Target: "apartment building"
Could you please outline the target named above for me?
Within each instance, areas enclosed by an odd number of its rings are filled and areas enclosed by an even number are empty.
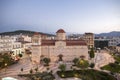
[[[109,39],[109,46],[118,46],[116,45],[120,44],[120,37],[112,37],[110,38]]]
[[[11,52],[12,51],[14,55],[18,55],[16,54],[22,53],[22,49],[21,42],[17,42],[17,37],[15,36],[0,36],[0,53],[9,52]]]
[[[3,36],[5,37],[1,36],[0,37],[0,52],[7,52],[12,50],[12,44],[11,46],[12,42],[12,38],[9,36]]]

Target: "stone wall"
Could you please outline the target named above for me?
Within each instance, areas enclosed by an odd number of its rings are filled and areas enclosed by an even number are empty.
[[[57,61],[58,59],[58,55],[62,54],[63,56],[63,60],[67,61],[71,61],[76,57],[85,56],[85,59],[88,60],[88,55],[89,57],[88,52],[87,44],[86,46],[66,46],[65,42],[60,41],[55,43],[57,44],[54,46],[42,46],[41,49],[41,54],[47,57],[50,57],[51,59],[51,61]]]
[[[41,46],[32,46],[32,52],[31,59],[33,63],[38,64],[40,63],[41,49]]]

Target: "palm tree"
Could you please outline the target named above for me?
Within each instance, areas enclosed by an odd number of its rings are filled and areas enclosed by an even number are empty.
[[[63,72],[66,70],[66,65],[64,64],[60,64],[58,68]]]
[[[74,58],[73,61],[74,65],[77,65],[77,62],[80,60],[78,58]]]
[[[83,59],[80,59],[77,64],[77,68],[78,67],[83,69],[88,67],[89,65],[88,61]]]
[[[43,60],[45,64],[45,66],[49,66],[50,60],[51,62],[50,58],[43,58]]]
[[[94,58],[95,54],[94,53],[94,49],[92,47],[91,50],[89,54],[90,56],[90,58]]]

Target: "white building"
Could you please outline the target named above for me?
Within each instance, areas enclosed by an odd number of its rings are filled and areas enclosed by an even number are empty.
[[[12,50],[12,44],[11,46],[12,42],[12,38],[9,36],[0,36],[0,52],[7,52]]]
[[[12,45],[12,50],[14,55],[21,54],[23,52],[23,48],[22,47],[21,42],[13,42]]]
[[[23,41],[27,42],[31,42],[31,37],[27,35],[23,35],[21,34],[17,36],[17,41],[22,42]]]
[[[109,46],[118,46],[116,45],[120,44],[120,37],[111,37],[113,38],[109,38]]]
[[[21,42],[17,42],[16,39],[17,41],[17,37],[15,36],[1,36],[0,39],[0,52],[3,53],[1,52],[5,53],[3,52],[9,52],[13,51],[13,54],[16,55],[20,53],[22,53],[22,49]]]

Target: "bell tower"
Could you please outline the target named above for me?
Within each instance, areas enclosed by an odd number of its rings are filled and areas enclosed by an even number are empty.
[[[40,34],[36,32],[33,36],[32,39],[32,44],[35,45],[41,45],[41,35]]]
[[[35,32],[33,36],[32,37],[32,50],[31,59],[33,64],[38,65],[39,65],[40,61],[41,51],[41,35],[40,34],[36,32],[36,34]]]
[[[66,40],[66,33],[63,29],[59,29],[56,33],[56,39],[59,40]]]

